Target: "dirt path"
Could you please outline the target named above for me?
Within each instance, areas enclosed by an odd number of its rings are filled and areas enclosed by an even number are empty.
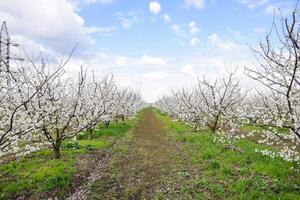
[[[165,128],[161,121],[157,118],[152,110],[148,109],[142,114],[133,131],[131,138],[122,142],[121,144],[115,145],[114,153],[110,159],[109,163],[99,179],[92,185],[91,192],[88,199],[177,199],[187,199],[192,197],[191,194],[184,196],[184,189],[188,184],[190,177],[197,173],[188,159],[184,152],[182,145],[173,138]]]

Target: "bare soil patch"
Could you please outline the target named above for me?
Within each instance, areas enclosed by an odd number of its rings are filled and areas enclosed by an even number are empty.
[[[151,199],[155,198],[186,199],[181,193],[185,186],[189,184],[189,177],[198,174],[197,169],[193,167],[184,150],[183,144],[175,140],[150,108],[144,111],[144,112],[134,128],[132,138],[114,146],[114,153],[111,158],[107,167],[102,174],[102,177],[93,184],[89,199]]]

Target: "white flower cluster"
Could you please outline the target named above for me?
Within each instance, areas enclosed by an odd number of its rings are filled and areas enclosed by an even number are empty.
[[[156,106],[173,117],[186,122],[195,127],[195,131],[199,127],[208,127],[214,134],[214,141],[222,143],[230,143],[236,139],[242,139],[250,136],[261,144],[275,147],[279,151],[275,154],[268,151],[263,151],[264,155],[268,155],[272,157],[276,155],[288,160],[299,160],[300,148],[300,51],[299,43],[300,37],[299,9],[296,8],[292,13],[292,17],[287,19],[282,19],[286,24],[279,28],[272,29],[271,33],[266,36],[265,41],[260,44],[258,49],[251,49],[258,62],[258,69],[246,68],[245,73],[247,75],[264,86],[261,90],[250,91],[246,99],[241,91],[239,84],[232,81],[232,74],[226,79],[217,80],[214,82],[209,82],[205,80],[198,80],[198,84],[192,89],[185,89],[174,91],[172,96],[168,97],[164,97],[156,103]],[[245,133],[239,128],[244,125],[255,127],[255,130]],[[272,24],[277,27],[277,22]],[[274,31],[275,30],[282,30],[282,32]]]
[[[285,160],[285,161],[294,162],[298,162],[300,165],[300,157],[299,153],[295,153],[294,151],[290,151],[290,149],[289,148],[285,148],[277,152],[266,149],[262,150],[258,149],[255,149],[255,152],[259,153],[265,156],[267,156],[273,158],[279,157]]]
[[[278,23],[282,27],[277,27],[277,22],[272,23],[274,27],[271,31],[260,44],[258,49],[251,49],[258,62],[259,67],[257,69],[249,68],[246,69],[246,74],[253,79],[265,86],[263,90],[257,92],[248,98],[243,107],[244,112],[241,116],[242,122],[260,127],[262,130],[258,134],[262,137],[258,142],[262,144],[274,146],[279,149],[277,155],[287,160],[299,160],[300,148],[300,69],[299,64],[300,60],[299,51],[300,53],[299,40],[300,27],[299,18],[299,9],[297,7],[292,13],[291,18],[282,18],[281,20],[286,22],[286,24]]]
[[[205,80],[198,80],[197,86],[190,90],[186,89],[182,89],[177,91],[173,91],[173,95],[169,97],[164,97],[156,103],[156,106],[164,112],[175,118],[183,121],[193,126],[196,130],[201,127],[207,127],[214,133],[218,134],[222,131],[222,134],[229,134],[226,137],[232,138],[238,130],[239,123],[237,124],[238,119],[236,110],[240,110],[239,106],[245,95],[241,91],[238,82],[233,80],[233,72],[228,77],[219,79],[212,82]]]
[[[116,84],[112,75],[108,75],[98,78],[92,73],[90,74],[82,69],[77,80],[67,75],[64,69],[68,61],[60,61],[57,67],[46,64],[42,57],[39,64],[31,60],[25,61],[21,64],[10,68],[8,72],[0,69],[0,158],[9,155],[19,156],[28,154],[51,145],[57,158],[59,157],[59,152],[62,141],[69,138],[73,138],[80,132],[94,129],[101,121],[113,120],[119,118],[124,119],[133,115],[143,104],[140,93],[129,88],[125,89],[119,88]]]

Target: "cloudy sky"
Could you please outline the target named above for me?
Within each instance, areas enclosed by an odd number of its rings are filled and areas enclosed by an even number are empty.
[[[259,36],[263,36],[270,27],[272,22],[274,9],[281,8],[283,13],[288,13],[295,4],[295,0],[165,0],[35,0],[0,0],[0,21],[6,20],[12,38],[24,48],[28,54],[34,55],[40,52],[54,57],[62,55],[71,50],[74,45],[79,44],[68,68],[70,72],[78,70],[78,66],[84,63],[98,73],[113,73],[119,82],[123,85],[140,89],[144,99],[149,102],[153,102],[163,95],[168,93],[171,87],[175,88],[192,85],[198,77],[204,76],[211,78],[224,73],[238,67],[241,73],[239,75],[245,85],[249,84],[248,78],[243,77],[242,71],[245,66],[256,65],[247,45],[254,46],[258,45]]]

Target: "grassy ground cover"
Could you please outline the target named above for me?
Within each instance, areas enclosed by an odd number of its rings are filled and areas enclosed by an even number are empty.
[[[208,130],[202,130],[195,133],[192,127],[182,122],[175,120],[153,108],[148,108],[136,115],[136,119],[120,123],[112,123],[108,129],[101,125],[93,132],[93,141],[88,140],[87,132],[79,135],[76,142],[70,140],[65,142],[62,147],[62,158],[58,160],[53,159],[53,154],[50,149],[34,153],[13,162],[0,166],[0,199],[15,199],[20,196],[29,199],[46,199],[51,196],[56,196],[63,199],[76,188],[84,183],[89,171],[93,169],[94,163],[100,160],[103,152],[108,152],[107,162],[99,172],[99,178],[91,186],[91,191],[88,195],[88,199],[216,199],[300,199],[300,178],[299,167],[296,163],[287,162],[279,158],[273,159],[255,152],[254,149],[264,149],[268,148],[249,139],[238,140],[234,145],[242,149],[243,153],[225,148],[220,144],[214,143],[212,133]],[[246,127],[244,131],[251,131],[254,127]],[[112,143],[116,144],[110,149]]]
[[[195,164],[201,169],[202,173],[200,177],[195,177],[192,184],[186,188],[185,192],[190,194],[199,190],[199,187],[205,189],[207,192],[202,194],[203,199],[216,199],[214,198],[227,199],[300,199],[300,173],[294,170],[295,168],[299,170],[299,166],[294,163],[284,161],[280,158],[273,159],[254,152],[254,149],[264,149],[267,147],[255,143],[246,139],[239,140],[234,144],[243,150],[243,153],[224,149],[222,145],[214,143],[212,134],[207,130],[193,133],[192,128],[182,122],[175,121],[156,110],[157,115],[173,133],[178,140],[185,143],[185,149],[189,154]],[[250,130],[253,130],[253,127],[246,127]]]
[[[53,152],[49,149],[34,153],[5,165],[0,166],[0,199],[15,199],[16,197],[23,196],[29,198],[42,198],[54,194],[61,197],[64,197],[70,189],[70,185],[74,176],[78,170],[88,170],[88,165],[83,167],[78,165],[79,161],[91,162],[90,159],[97,158],[94,154],[103,150],[110,146],[113,140],[122,136],[131,128],[132,121],[127,121],[124,123],[111,123],[110,127],[106,128],[101,124],[93,133],[94,140],[87,140],[87,134],[84,133],[79,136],[77,142],[71,141],[72,140],[66,141],[62,144],[62,156],[60,160],[53,159]]]

